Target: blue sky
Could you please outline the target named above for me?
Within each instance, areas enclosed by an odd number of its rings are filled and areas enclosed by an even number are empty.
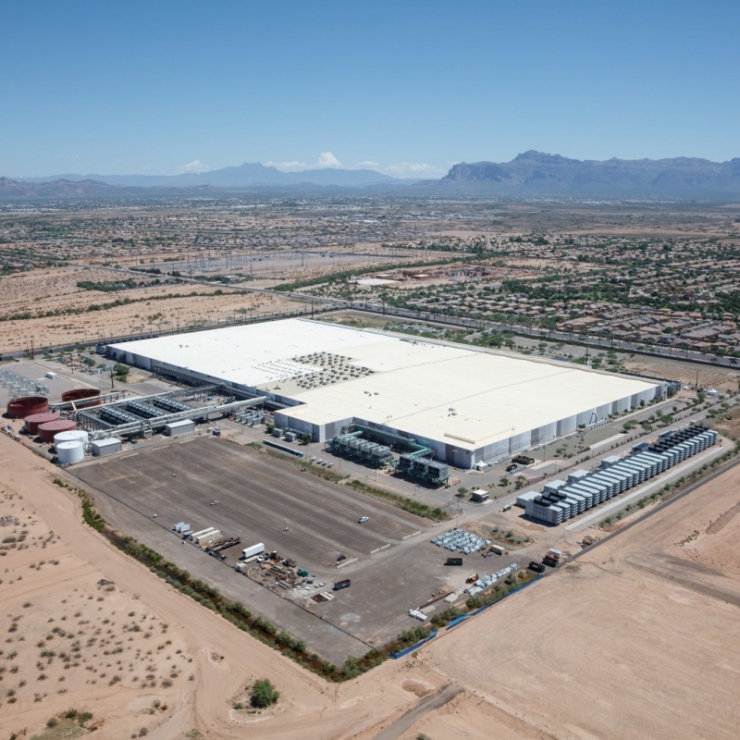
[[[740,155],[740,2],[641,0],[437,2],[349,2],[149,1],[0,0],[0,176],[34,176],[69,172],[111,174],[166,174],[259,161],[294,169],[316,166],[370,167],[401,176],[438,176],[459,161],[507,161],[528,148],[583,159],[697,156],[722,161]]]

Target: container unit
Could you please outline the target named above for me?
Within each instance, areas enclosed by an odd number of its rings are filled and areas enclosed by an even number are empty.
[[[562,498],[557,494],[549,494],[550,499],[553,503],[552,505],[561,509],[562,513],[562,520],[566,521],[571,518],[571,504],[564,502],[565,496],[563,493]]]
[[[593,497],[593,504],[594,506],[606,500],[608,494],[605,486],[593,482],[589,478],[577,484],[579,490],[582,489],[591,493]]]
[[[576,501],[578,505],[577,512],[579,514],[583,513],[589,507],[586,495],[573,490],[573,488],[569,486],[569,487],[562,489],[568,498]]]
[[[646,467],[637,463],[634,463],[628,460],[626,460],[619,465],[624,469],[634,473],[633,481],[630,487],[631,488],[644,482],[647,471]]]
[[[38,429],[40,425],[60,420],[60,415],[56,412],[47,412],[32,414],[25,417],[24,421],[26,432],[31,435],[35,435],[38,434]]]
[[[604,459],[597,471],[574,471],[565,485],[562,481],[553,481],[545,486],[542,494],[524,494],[517,503],[524,506],[528,516],[553,524],[558,524],[669,469],[678,463],[716,443],[718,436],[717,432],[700,425],[694,425],[675,432],[663,433],[654,444],[641,443],[633,448],[633,453],[623,459],[613,455]]]
[[[645,471],[643,480],[647,480],[653,477],[657,472],[657,465],[655,461],[646,459],[639,455],[630,459],[630,463],[636,466],[642,467]]]
[[[614,483],[614,495],[618,495],[622,493],[626,490],[628,481],[626,474],[620,473],[618,469],[610,469],[606,471],[600,472],[599,475],[605,479]]]
[[[598,486],[604,489],[606,498],[611,498],[619,493],[616,479],[608,479],[598,473],[585,482]]]
[[[177,437],[194,432],[195,430],[195,421],[191,420],[184,420],[180,421],[174,422],[165,425],[165,436]]]
[[[205,534],[209,532],[215,531],[215,527],[208,527],[201,530],[192,533],[188,536],[188,540],[195,541],[194,537],[195,538]]]
[[[674,448],[670,448],[661,454],[668,460],[668,468],[675,466],[680,460],[678,451]]]
[[[554,493],[559,489],[566,485],[566,481],[562,480],[556,480],[552,481],[544,485],[544,493]]]
[[[596,498],[594,492],[588,489],[583,487],[579,484],[575,484],[569,487],[569,490],[583,498],[585,502],[585,508],[590,510],[595,504]]]
[[[526,508],[527,503],[535,498],[540,495],[537,491],[529,491],[525,493],[518,496],[516,500],[516,505],[522,508]]]
[[[111,437],[106,439],[95,440],[90,443],[91,449],[93,456],[105,456],[122,452],[122,441],[117,438]]]
[[[628,490],[634,486],[637,482],[639,475],[637,471],[621,463],[615,466],[614,465],[614,470],[626,478],[625,490]]]
[[[711,445],[711,436],[708,431],[707,432],[703,432],[697,436],[697,440],[699,440],[701,445],[702,451]]]
[[[679,460],[681,461],[685,460],[689,453],[690,448],[686,442],[682,442],[675,447],[675,448],[679,455]]]
[[[574,491],[586,497],[588,508],[598,505],[602,499],[604,492],[602,489],[589,483],[588,481],[584,481],[572,485],[570,488]]]
[[[222,535],[220,531],[216,529],[211,529],[213,530],[197,535],[191,535],[191,540],[199,547],[203,548],[215,541],[222,538]]]
[[[562,497],[561,500],[562,503],[570,507],[569,518],[572,518],[576,516],[580,513],[580,501],[576,498],[569,495],[563,492],[559,492]]]
[[[59,464],[66,465],[78,463],[84,461],[84,446],[82,442],[78,441],[68,441],[55,444]]]
[[[598,479],[596,476],[592,476],[581,483],[580,485],[588,488],[594,492],[594,501],[602,502],[609,499],[611,497],[610,490],[610,484]]]
[[[525,510],[527,515],[531,518],[554,525],[562,523],[562,512],[560,508],[556,508],[552,506],[551,502],[540,494],[534,499],[526,502]]]
[[[648,451],[644,451],[641,456],[645,459],[653,461],[656,465],[656,472],[659,473],[663,472],[667,469],[668,465],[668,461],[666,457]]]

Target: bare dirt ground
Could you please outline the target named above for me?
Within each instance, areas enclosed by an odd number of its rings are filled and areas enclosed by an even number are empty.
[[[42,730],[47,719],[72,707],[92,712],[98,738],[127,738],[144,726],[153,739],[185,738],[195,728],[202,738],[383,738],[500,738],[736,738],[740,732],[737,677],[740,673],[740,583],[737,547],[740,469],[736,467],[604,543],[585,551],[577,560],[452,631],[443,631],[427,648],[404,659],[390,662],[352,682],[330,686],[175,591],[81,523],[78,499],[49,482],[56,470],[3,435],[0,440],[0,515],[18,516],[19,523],[0,528],[6,555],[0,556],[2,612],[0,629],[6,634],[0,657],[0,729],[4,736],[27,729],[29,736]],[[269,677],[283,694],[275,710],[254,716],[232,706],[252,681]]]
[[[737,567],[736,513],[738,509],[740,469],[735,467],[701,488],[602,545],[586,551],[577,561],[484,614],[473,626],[438,640],[417,659],[422,666],[454,677],[472,691],[543,733],[561,738],[736,738],[740,729],[740,710],[735,696],[740,665],[740,626],[737,619],[740,584],[719,569]],[[448,722],[449,706],[416,724],[405,738],[424,731],[432,738],[439,723]],[[446,737],[476,737],[469,727],[485,711],[474,706],[465,718],[467,731],[440,735]],[[705,533],[681,545],[699,526]],[[704,556],[707,566],[694,561]],[[702,541],[711,543],[700,553]]]
[[[250,317],[291,310],[303,304],[273,295],[234,293],[226,286],[206,286],[190,284],[161,285],[111,292],[84,289],[77,287],[77,281],[112,282],[132,276],[99,269],[57,268],[28,272],[0,278],[0,318],[29,312],[32,316],[51,311],[79,310],[80,313],[45,317],[0,321],[0,352],[15,351],[29,347],[31,340],[37,349],[45,346],[148,331],[166,330],[184,326],[199,320],[211,322],[241,316]],[[134,303],[89,312],[89,306],[109,303],[129,298]]]
[[[0,528],[3,537],[27,530],[23,543],[1,555],[2,632],[18,624],[2,647],[0,693],[0,736],[28,731],[29,736],[42,731],[48,719],[71,708],[91,712],[99,728],[95,737],[121,740],[145,728],[154,740],[181,738],[196,728],[204,739],[375,737],[378,725],[385,717],[396,718],[418,700],[418,685],[435,692],[444,682],[426,679],[409,665],[387,664],[358,680],[336,686],[324,682],[174,590],[119,551],[81,522],[78,499],[50,482],[55,469],[2,434],[0,438],[0,514],[20,517],[19,525]],[[232,703],[258,678],[270,678],[283,694],[277,708],[260,716],[234,709]],[[67,670],[61,652],[77,655],[75,645],[80,642],[79,656]],[[24,669],[12,671],[24,650]],[[145,614],[147,629],[134,630]],[[57,625],[65,631],[64,637],[53,631]],[[121,680],[109,685],[114,675],[121,675]],[[98,588],[100,579],[112,582]],[[74,639],[66,636],[73,627]],[[87,645],[94,636],[98,643]]]
[[[706,366],[683,362],[677,359],[650,357],[637,355],[633,358],[624,360],[625,367],[628,371],[677,381],[687,385],[698,385],[707,388],[726,391],[738,389],[738,382],[740,378],[740,371],[725,367]]]
[[[734,579],[740,593],[740,512],[740,465],[736,467],[710,485],[714,496],[709,497],[705,505],[692,519],[692,531],[666,548],[666,552],[678,558],[687,558],[693,562],[722,573],[725,577]]]

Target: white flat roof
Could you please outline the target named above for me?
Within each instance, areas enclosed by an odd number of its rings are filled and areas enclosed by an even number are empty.
[[[123,444],[122,443],[121,439],[112,437],[110,438],[105,438],[91,441],[91,445],[100,448],[110,446]]]
[[[110,345],[114,348],[220,379],[252,387],[288,379],[298,374],[318,372],[321,368],[292,361],[292,357],[323,351],[346,355],[349,347],[357,348],[367,344],[387,342],[389,337],[345,327],[295,319],[284,320],[160,337]]]
[[[350,364],[375,370],[373,374],[311,389],[298,388],[293,384],[278,392],[301,403],[286,410],[289,416],[319,425],[354,417],[404,431],[413,436],[441,441],[471,450],[654,388],[656,384],[636,378],[585,369],[577,365],[484,351],[307,320],[291,319],[282,321],[220,329],[111,345],[118,349],[216,378],[252,387],[264,386],[271,391],[279,387],[268,384],[304,373],[320,372],[318,366],[294,362],[290,358],[325,351],[351,358]]]

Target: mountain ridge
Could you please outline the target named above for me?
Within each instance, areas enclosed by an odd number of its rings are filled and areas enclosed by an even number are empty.
[[[107,175],[93,174],[81,175],[72,173],[38,178],[14,178],[19,182],[30,182],[39,183],[66,180],[72,182],[82,180],[95,181],[111,185],[121,185],[129,187],[192,187],[207,186],[219,188],[246,187],[262,187],[300,185],[305,183],[324,186],[357,187],[384,184],[404,184],[408,182],[368,169],[351,170],[339,168],[310,169],[297,172],[284,172],[274,167],[256,163],[244,163],[238,166],[230,166],[200,173],[183,173],[176,175]]]
[[[444,177],[438,180],[402,180],[371,170],[349,170],[333,168],[286,172],[258,163],[247,163],[203,173],[185,173],[178,175],[69,175],[40,178],[0,178],[0,197],[10,198],[88,195],[177,193],[242,189],[293,192],[365,190],[379,193],[417,196],[526,197],[721,199],[740,197],[740,157],[720,163],[697,157],[627,160],[614,157],[608,160],[581,160],[529,150],[504,163],[486,161],[455,163]]]
[[[740,194],[740,157],[719,163],[700,158],[680,157],[655,160],[648,159],[630,160],[615,158],[607,160],[579,160],[530,150],[505,163],[483,161],[455,164],[439,182],[442,188],[457,190],[470,189],[504,195],[587,196],[625,197],[630,196],[670,196],[689,197],[731,195]]]

